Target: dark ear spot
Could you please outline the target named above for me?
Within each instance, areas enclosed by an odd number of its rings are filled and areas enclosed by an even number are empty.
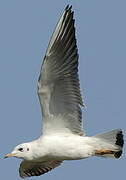
[[[29,151],[29,148],[27,148],[27,151]]]

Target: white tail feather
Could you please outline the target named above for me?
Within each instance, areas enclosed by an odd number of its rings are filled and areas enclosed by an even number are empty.
[[[113,130],[102,134],[99,134],[95,136],[92,137],[97,138],[95,139],[99,140],[100,148],[102,148],[98,150],[100,151],[97,151],[96,155],[98,156],[107,157],[119,158],[121,156],[122,152],[123,145],[124,143],[122,131],[121,129],[115,129],[117,130]]]

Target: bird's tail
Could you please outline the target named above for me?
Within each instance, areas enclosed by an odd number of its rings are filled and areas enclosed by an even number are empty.
[[[115,130],[114,130],[101,134],[99,134],[95,136],[92,136],[98,141],[99,145],[98,151],[97,149],[95,153],[96,156],[107,157],[119,158],[122,154],[123,145],[124,143],[122,130],[118,129]]]

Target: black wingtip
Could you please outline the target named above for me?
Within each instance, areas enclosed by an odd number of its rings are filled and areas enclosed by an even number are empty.
[[[119,151],[114,154],[115,159],[116,158],[120,158],[122,154],[122,150]]]
[[[68,10],[69,8],[69,3],[65,8],[65,10]]]
[[[122,150],[124,143],[123,134],[121,129],[117,134],[116,137],[116,143],[115,144],[119,146],[120,146],[121,150],[120,150],[114,154],[115,158],[119,158],[122,154]]]
[[[72,4],[69,9],[71,10],[72,8]]]
[[[122,130],[121,130],[117,133],[116,138],[116,143],[114,143],[122,148],[124,144],[124,142]]]
[[[68,5],[70,4],[68,4],[65,9],[66,10],[71,10],[72,9],[72,5],[70,6]]]

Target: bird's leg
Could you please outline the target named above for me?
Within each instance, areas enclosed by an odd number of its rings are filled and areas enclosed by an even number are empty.
[[[114,154],[115,152],[111,150],[105,149],[100,149],[102,150],[97,150],[95,151],[95,155],[101,155],[110,154]]]

